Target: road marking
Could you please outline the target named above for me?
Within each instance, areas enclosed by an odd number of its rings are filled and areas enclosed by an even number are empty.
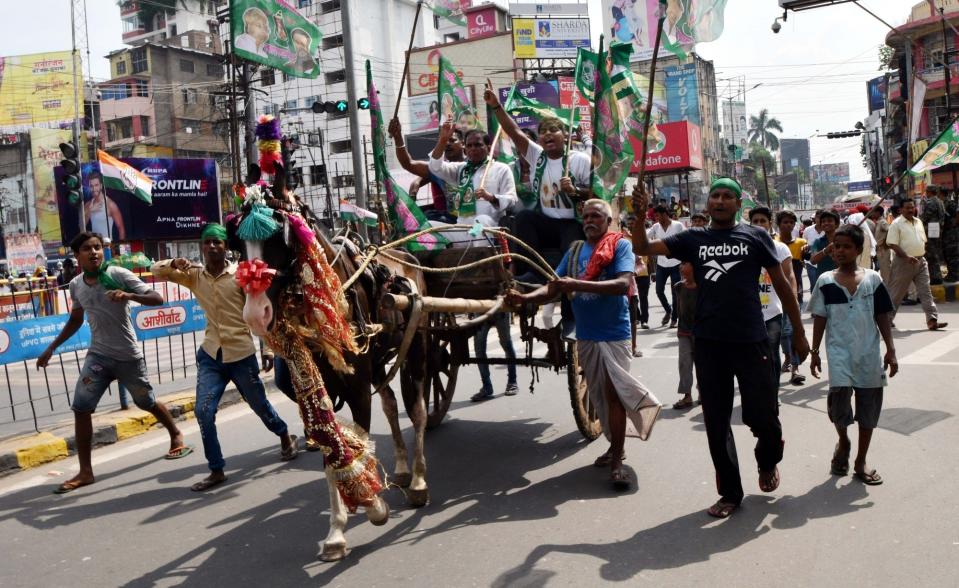
[[[954,366],[959,365],[959,362],[937,362],[933,360],[943,356],[959,346],[959,331],[954,331],[943,337],[939,338],[933,342],[912,353],[900,360],[900,364]]]

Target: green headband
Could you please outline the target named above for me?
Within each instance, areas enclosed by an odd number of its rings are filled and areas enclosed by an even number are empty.
[[[742,188],[738,182],[732,178],[722,177],[723,178],[718,178],[711,183],[709,192],[711,193],[716,190],[721,188],[725,188],[733,192],[737,198],[741,198]]]
[[[227,233],[226,229],[223,225],[216,223],[208,223],[203,229],[201,233],[201,240],[214,239],[223,241],[227,241]]]

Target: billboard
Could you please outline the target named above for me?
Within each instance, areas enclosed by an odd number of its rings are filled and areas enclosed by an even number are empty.
[[[815,165],[811,166],[811,174],[814,182],[837,183],[845,183],[849,182],[850,173],[848,161],[840,163],[832,163]]]
[[[220,221],[219,187],[215,159],[124,158],[120,159],[153,179],[152,206],[126,192],[104,188],[96,163],[87,163],[82,166],[83,179],[84,207],[87,223],[86,228],[119,241],[142,240],[196,240],[205,223]],[[57,199],[64,242],[69,242],[79,231],[79,212],[77,207],[68,203],[61,189],[57,191]],[[58,167],[55,171],[59,186],[62,169]]]
[[[540,59],[561,58],[576,59],[579,46],[588,49],[590,45],[590,28],[588,19],[566,18],[513,18],[512,23],[512,32],[515,59]]]
[[[669,66],[664,69],[666,80],[666,93],[668,118],[670,122],[685,120],[697,125],[701,125],[698,94],[697,71],[695,63],[689,63],[682,66]]]
[[[239,57],[278,69],[291,76],[310,78],[315,78],[320,74],[319,55],[319,46],[322,36],[321,30],[285,0],[231,0],[230,5],[230,16],[234,50]]]
[[[523,81],[517,83],[517,92],[525,97],[533,99],[552,107],[560,107],[560,97],[559,84],[556,80],[543,83],[534,83]],[[536,130],[539,120],[535,117],[527,115],[511,116],[519,127]],[[511,87],[498,88],[499,97],[501,104],[505,103]]]
[[[415,49],[409,52],[409,68],[407,81],[410,96],[429,94],[436,95],[439,78],[439,59],[441,54],[451,63],[457,75],[466,87],[475,85],[479,90],[485,86],[487,78],[491,80],[494,88],[508,86],[517,79],[513,71],[491,71],[490,64],[505,63],[513,63],[511,35],[508,31],[480,38],[454,42],[439,46]]]
[[[72,123],[75,117],[74,59],[70,51],[61,51],[0,58],[0,132],[12,132],[23,131],[34,127],[55,128]],[[79,65],[80,61],[78,56],[75,62]]]
[[[440,109],[438,100],[436,95],[426,94],[418,96],[412,96],[408,98],[407,102],[409,106],[410,114],[409,133],[423,132],[438,129],[440,120]]]
[[[577,88],[573,77],[559,77],[559,106],[562,108],[569,108],[576,106],[579,110],[580,121],[579,126],[584,137],[590,137],[592,134],[592,105],[582,97]]]
[[[869,113],[871,114],[877,110],[885,109],[885,101],[887,84],[885,76],[880,76],[867,81],[867,98]]]
[[[666,87],[663,83],[656,81],[653,86],[653,106],[651,114],[651,119],[654,124],[670,122],[668,115],[668,104]],[[644,74],[633,72],[634,79],[641,92],[645,95],[649,87],[649,77]]]
[[[702,138],[700,127],[687,121],[676,121],[657,125],[650,129],[649,146],[646,158],[646,172],[675,172],[703,168]],[[639,172],[639,156],[642,150],[642,144],[630,134],[630,140],[637,155],[631,167],[631,172]]]
[[[72,141],[72,131],[66,130],[32,128],[29,133],[31,145],[31,154],[34,184],[37,227],[44,245],[49,248],[59,247],[62,243],[59,214],[57,202],[57,189],[54,177],[54,169],[62,158],[59,148],[59,143]]]
[[[744,160],[748,159],[748,124],[746,116],[745,102],[727,101],[722,101],[723,115],[723,132],[725,141],[725,145],[733,145],[740,150],[740,160]]]
[[[810,169],[810,145],[808,139],[800,139],[780,138],[780,156],[783,168],[783,173],[786,174],[797,168],[803,170],[808,176]]]
[[[873,182],[869,180],[863,181],[850,181],[847,185],[847,190],[849,193],[860,192],[873,192]]]
[[[630,57],[631,61],[646,61],[651,59],[657,30],[657,16],[659,8],[659,0],[602,0],[602,8],[603,30],[610,42],[633,43],[633,52]],[[682,33],[674,26],[670,26],[669,19],[664,27],[663,37],[679,43],[687,49],[693,45],[693,41]],[[666,14],[671,15],[674,9],[680,4],[671,0]],[[660,56],[668,54],[668,50],[660,47]]]
[[[45,267],[45,260],[40,235],[33,233],[16,233],[4,235],[8,268],[12,275],[16,275],[22,272],[30,274],[38,267]]]

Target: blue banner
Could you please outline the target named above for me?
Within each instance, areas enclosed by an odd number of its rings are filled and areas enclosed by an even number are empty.
[[[871,181],[867,180],[865,181],[852,181],[847,183],[848,192],[873,192],[873,185]]]
[[[55,316],[0,323],[0,365],[38,358],[61,331],[69,318],[69,313]],[[131,315],[137,339],[141,341],[165,337],[195,331],[203,331],[206,327],[205,312],[196,300],[189,299],[154,307],[139,306],[132,309]],[[88,324],[85,320],[79,331],[57,349],[55,353],[65,353],[88,349],[91,342],[91,332]]]
[[[698,126],[701,125],[696,67],[696,63],[691,63],[680,66],[669,66],[664,69],[666,77],[666,90],[668,118],[669,122],[688,121]]]
[[[26,360],[32,360],[38,358],[52,341],[59,335],[69,318],[69,314],[23,320],[0,324],[0,366]],[[57,353],[62,353],[83,350],[89,347],[91,338],[89,326],[85,320],[79,331],[57,349]]]

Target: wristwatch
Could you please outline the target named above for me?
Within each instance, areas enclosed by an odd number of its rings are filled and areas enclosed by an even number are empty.
[[[819,355],[819,349],[817,348],[816,349],[812,349],[811,348],[810,353],[814,355]]]

